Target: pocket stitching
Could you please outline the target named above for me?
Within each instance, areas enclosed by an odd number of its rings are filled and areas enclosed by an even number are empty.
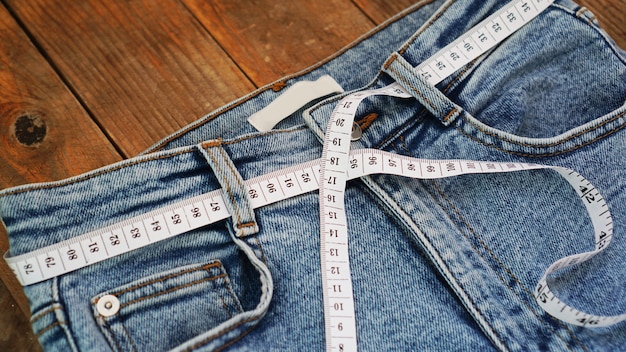
[[[522,146],[527,147],[539,148],[546,147],[551,147],[559,145],[581,136],[589,132],[594,131],[625,116],[626,115],[626,111],[621,113],[596,125],[587,128],[567,137],[555,142],[543,144],[534,144],[525,142],[517,141],[508,137],[500,136],[495,132],[489,131],[487,127],[481,126],[471,119],[470,119],[465,115],[462,116],[463,120],[468,123],[479,131],[485,134],[496,138],[503,141]],[[624,126],[617,126],[617,129],[623,128]],[[593,142],[599,138],[596,138],[592,140]]]
[[[189,273],[205,270],[210,272],[210,269],[217,268],[222,272],[221,267],[221,263],[217,260],[205,265],[199,267],[187,269],[182,271],[170,274],[166,276],[157,278],[135,285],[122,290],[117,291],[113,291],[108,294],[115,295],[119,295],[133,291],[155,283],[161,282]],[[97,300],[95,300],[91,303],[97,303]]]
[[[104,317],[96,313],[101,326],[105,330],[109,332],[111,338],[109,341],[113,342],[117,351],[123,350],[109,323],[111,319],[117,318],[120,325],[133,350],[139,351],[126,327],[121,310],[134,304],[163,295],[169,294],[178,290],[208,282],[213,282],[219,279],[225,279],[228,277],[222,266],[221,261],[215,259],[209,263],[198,267],[187,269],[140,283],[124,289],[108,291],[108,294],[115,295],[121,295],[144,288],[144,287],[169,280],[187,274],[202,271],[206,271],[210,276],[189,282],[131,300],[120,305],[120,309],[117,313],[110,317]],[[223,292],[215,287],[210,288],[217,292],[222,302],[222,307],[230,320],[234,315],[229,309],[225,299],[225,295],[231,295],[237,297],[226,279],[223,283],[218,285],[227,290],[227,292]],[[91,299],[93,305],[97,304],[97,301],[106,293],[101,293],[98,297]],[[235,314],[241,313],[241,307],[235,303]],[[214,336],[216,338],[233,329],[231,329]],[[211,269],[217,269],[220,274],[214,274]],[[242,324],[236,324],[235,328],[241,325]],[[210,341],[204,341],[205,344]],[[241,323],[248,322],[247,320]]]
[[[121,309],[148,299],[151,299],[163,295],[171,293],[184,288],[190,287],[206,282],[214,281],[218,279],[226,277],[226,274],[222,273],[222,274],[189,282],[185,284],[173,287],[163,291],[156,292],[152,294],[144,296],[138,298],[120,305],[120,309]],[[160,281],[154,281],[155,283]]]
[[[585,147],[622,130],[626,125],[626,124],[619,126],[614,129],[609,131],[590,140],[584,142],[580,144],[567,149],[548,153],[528,153],[520,152],[509,150],[499,147],[492,143],[487,142],[477,137],[473,136],[458,126],[454,126],[460,133],[471,139],[484,145],[484,146],[493,148],[500,151],[519,156],[536,158],[551,157],[560,155],[568,153],[581,148]],[[532,146],[532,145],[528,147],[537,148],[542,148],[542,146]],[[506,140],[503,141],[507,142]]]

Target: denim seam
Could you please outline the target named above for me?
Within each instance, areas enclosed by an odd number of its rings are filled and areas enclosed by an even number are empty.
[[[483,133],[509,143],[518,145],[526,147],[539,148],[551,147],[560,145],[568,141],[576,138],[605,126],[606,125],[620,119],[626,115],[626,111],[621,113],[598,124],[587,128],[560,140],[556,142],[548,143],[539,143],[535,144],[513,140],[513,139],[502,136],[499,135],[495,132],[488,131],[486,127],[481,126],[464,115],[463,119],[478,130]],[[619,129],[624,126],[618,126]]]
[[[60,277],[55,277],[49,280],[50,286],[50,291],[52,295],[52,301],[57,303],[61,309],[53,310],[56,321],[63,321],[66,323],[59,325],[65,335],[66,341],[72,351],[78,351],[78,348],[76,344],[76,340],[73,335],[73,332],[70,325],[71,323],[69,317],[65,314],[63,314],[65,311],[63,302],[62,302],[59,285],[60,285]]]
[[[465,294],[464,296],[469,300],[474,307],[476,312],[482,316],[484,318],[486,318],[485,317],[482,312],[478,308],[476,304],[469,294]],[[495,335],[494,337],[498,339],[501,345],[504,346],[503,340],[502,338],[493,327],[492,325],[491,328],[491,332]],[[580,342],[570,331],[570,336],[572,336],[574,340],[578,341],[585,351],[587,351],[586,347],[580,343]],[[554,331],[546,322],[541,319],[538,319],[545,325],[546,325],[548,329],[554,332]],[[482,256],[476,247],[470,242],[471,246],[474,248],[475,252],[481,256],[482,258]],[[507,287],[511,288],[502,278],[501,276],[497,274],[499,278]],[[437,248],[433,247],[433,248],[439,257],[441,257],[441,255]],[[571,351],[572,349],[568,343],[561,338],[568,347]],[[458,280],[453,273],[448,270],[448,271],[453,276],[458,283]],[[482,320],[487,324],[491,324],[485,319]],[[447,200],[439,190],[438,191],[442,196],[448,202]],[[519,282],[516,277],[513,276],[514,280]],[[535,315],[537,314],[531,309],[527,306]],[[459,288],[463,288],[462,287],[459,283]],[[435,184],[435,188],[438,188]],[[525,305],[526,305],[526,303],[522,301]],[[453,209],[456,209],[453,207],[452,205]],[[514,292],[512,289],[510,290]],[[432,181],[433,183],[434,184],[434,181]],[[498,260],[497,257],[496,260]],[[441,202],[440,205],[441,207]],[[471,232],[471,227],[470,230]]]
[[[162,159],[166,159],[191,152],[194,150],[184,150],[165,155],[159,155],[144,159],[136,160],[111,167],[101,171],[84,175],[81,177],[58,181],[50,184],[45,184],[27,188],[20,188],[0,194],[0,198],[6,195],[14,195],[38,190],[55,188],[70,185],[91,179],[99,176],[143,163]]]
[[[43,184],[39,185],[33,184],[32,187],[22,188],[19,186],[14,190],[10,191],[0,192],[0,197],[25,193],[32,191],[61,187],[70,185],[91,179],[99,176],[144,163],[159,160],[172,158],[181,155],[195,152],[196,150],[192,148],[186,148],[188,149],[174,152],[170,152],[164,155],[153,155],[149,157],[144,157],[139,160],[126,159],[125,161],[121,161],[121,164],[97,172],[81,175],[69,179],[54,181],[48,184]],[[280,133],[289,133],[306,129],[306,125],[296,129],[280,130],[274,130],[261,134],[257,134],[234,139],[220,142],[225,145],[235,144],[244,141],[256,138],[261,138],[270,135]],[[206,142],[207,143],[211,143],[211,141]]]
[[[65,310],[59,303],[52,303],[52,306],[45,309],[37,313],[31,317],[30,322],[32,326],[36,321],[37,321],[49,314],[54,312],[58,310]],[[56,314],[54,317],[55,321],[47,325],[34,334],[36,338],[38,338],[48,331],[57,326],[67,325],[67,321],[61,321],[57,319]]]
[[[126,329],[125,321],[122,317],[121,314],[119,317],[120,323],[119,323],[127,336],[127,337],[130,342],[131,346],[133,349],[133,351],[138,352],[138,349],[134,341],[127,328]]]
[[[272,130],[258,134],[253,134],[246,136],[241,137],[231,140],[222,140],[222,145],[229,145],[238,143],[252,139],[280,133],[289,133],[303,130],[307,129],[307,126],[303,125],[296,128],[291,129],[279,130]]]
[[[217,147],[222,145],[222,138],[216,138],[218,139],[206,141],[201,143],[202,147],[206,149],[206,148]]]
[[[229,341],[221,346],[217,347],[215,350],[216,352],[223,351],[239,341],[248,334],[255,329],[256,325],[251,327],[245,331]]]
[[[280,80],[271,84],[270,88],[275,92],[278,92],[285,88],[288,84],[287,85],[286,81]]]
[[[263,263],[267,265],[267,260],[265,255],[265,251],[263,249],[260,241],[258,238],[257,234],[256,233],[251,236],[255,239],[255,240],[261,254],[261,258],[260,258],[263,262]]]
[[[447,265],[445,261],[442,260],[442,264],[446,267],[447,271],[451,277],[453,277],[457,284],[459,289],[464,291],[464,297],[469,300],[476,313],[480,315],[484,323],[490,327],[490,333],[493,334],[493,338],[497,339],[501,346],[507,346],[502,337],[494,327],[492,323],[486,317],[483,312],[478,306],[472,297],[464,288],[454,273]],[[439,258],[443,258],[443,257],[438,248],[432,245],[432,249],[436,252],[436,254]],[[425,231],[420,230],[424,235]],[[447,215],[446,211],[443,213]],[[419,228],[417,224],[414,225]]]
[[[32,324],[42,318],[49,313],[53,312],[57,310],[62,310],[63,308],[56,303],[53,303],[51,307],[49,307],[44,310],[32,315],[30,322]]]
[[[439,195],[452,209],[466,228],[487,252],[508,275],[511,278],[530,296],[534,297],[531,291],[512,272],[498,257],[488,246],[483,240],[478,237],[476,232],[469,224],[461,214],[460,212],[451,202],[436,183],[435,180],[431,180],[431,183]],[[569,350],[573,350],[569,343],[559,336],[556,332],[526,301],[522,299],[521,302],[536,318],[549,330],[557,336],[568,346]],[[568,335],[586,351],[589,351],[586,347],[573,333],[570,328],[557,319],[554,320],[568,333]],[[521,298],[510,285],[505,281],[501,275],[496,273],[496,274],[500,280],[512,293]],[[468,241],[476,253],[483,258],[485,258],[477,247],[470,241]],[[460,231],[466,239],[471,240],[463,231]],[[443,205],[435,198],[434,198],[439,204],[443,209]]]
[[[556,156],[568,153],[587,146],[592,144],[617,132],[626,127],[626,124],[624,124],[599,136],[598,136],[593,139],[567,149],[549,153],[527,153],[514,151],[506,149],[499,147],[492,143],[489,143],[477,137],[473,136],[458,126],[455,126],[462,134],[471,139],[484,145],[484,146],[493,148],[498,150],[504,152],[514,155],[525,157],[539,158]]]
[[[109,332],[110,340],[112,340],[115,345],[117,351],[122,351],[122,348],[120,342],[116,336],[113,332],[107,320],[102,317],[100,317],[101,324],[102,324],[105,329]],[[124,330],[126,331],[125,327]]]
[[[232,331],[240,327],[240,326],[258,319],[258,316],[254,316],[239,322],[228,328],[199,342],[185,349],[185,351],[192,351],[202,346],[207,344],[223,335]]]
[[[245,222],[247,223],[243,223],[237,224],[237,228],[241,229],[249,227],[255,227],[256,225],[256,223],[254,222]]]
[[[303,76],[319,68],[347,52],[350,49],[358,45],[367,39],[375,35],[392,24],[436,0],[423,0],[411,6],[413,8],[389,19],[365,34],[365,35],[350,43],[326,58],[294,74],[288,75],[270,84],[256,90],[243,99],[225,107],[221,110],[216,111],[205,116],[204,120],[200,120],[195,124],[185,127],[169,136],[148,149],[144,153],[154,152],[162,149],[170,142],[189,132],[194,130],[202,126],[223,114],[245,103],[270,89],[273,89],[275,84],[279,82],[285,84],[290,80]]]
[[[244,310],[239,299],[239,298],[232,288],[232,285],[225,278],[225,282],[222,286],[227,292],[227,293],[234,301],[236,315],[241,313],[245,311]],[[230,312],[224,298],[224,296],[220,291],[220,295],[224,305],[228,312],[231,319],[233,315]],[[228,277],[227,273],[226,276]]]
[[[147,296],[143,296],[133,300],[120,305],[120,309],[124,308],[137,303],[163,295],[164,295],[186,288],[198,285],[202,283],[208,282],[212,282],[219,279],[227,277],[224,273],[220,275],[201,279],[192,281],[182,285],[175,286],[163,291],[156,292]]]
[[[370,196],[375,198],[374,203],[378,209],[389,217],[401,228],[404,227],[400,224],[403,222],[397,222],[399,219],[393,213],[389,212],[389,208],[380,203],[381,199],[377,197],[376,193],[368,187],[363,187],[369,192],[367,192]],[[503,340],[499,335],[487,321],[488,320],[484,319],[485,323],[490,325],[491,331],[495,336],[493,337],[497,339],[501,346],[506,346]],[[484,316],[477,306],[473,299],[469,295],[465,294],[464,296],[470,300],[476,311],[479,314],[484,318]],[[437,267],[437,263],[431,260],[427,260],[427,264],[432,265],[433,269],[439,272],[440,271]],[[435,247],[434,249],[439,257],[442,257],[439,251]],[[458,284],[458,280],[450,270],[446,270],[454,277]],[[411,239],[409,235],[407,235],[405,231],[402,231],[407,238]],[[410,151],[407,149],[409,156],[412,156]],[[428,254],[422,254],[427,258],[428,258]],[[410,230],[407,232],[411,233],[414,232]],[[422,247],[421,250],[427,250]],[[459,283],[459,288],[463,289],[462,288]],[[371,179],[371,177],[367,176],[366,177]],[[419,228],[417,224],[414,225]],[[419,230],[424,233],[421,229]],[[403,138],[400,139],[403,141]]]
[[[468,309],[470,315],[478,315],[484,326],[480,322],[476,322],[483,332],[496,342],[494,343],[503,349],[506,349],[506,345],[490,323],[478,308],[474,301],[463,288],[454,274],[447,265],[438,249],[431,244],[429,247],[425,244],[431,242],[426,237],[425,232],[421,230],[419,226],[384,190],[375,182],[371,176],[365,176],[361,178],[367,185],[368,182],[378,188],[381,193],[379,194],[369,186],[370,190],[377,195],[381,202],[383,197],[389,202],[387,206],[392,212],[397,220],[405,226],[409,227],[408,232],[413,233],[418,233],[417,240],[418,244],[422,247],[429,262],[444,279],[447,282],[451,281],[453,287],[449,287],[461,301],[464,306],[468,303],[463,300],[468,300],[470,306]],[[417,230],[411,229],[411,223]],[[484,329],[489,327],[489,332]],[[403,218],[409,219],[403,222]],[[461,292],[455,292],[455,288]],[[429,248],[434,252],[430,252]]]
[[[34,335],[36,336],[34,337],[38,338],[53,328],[57,326],[66,325],[66,322],[58,321],[52,322],[54,323],[49,324]]]
[[[401,135],[397,138],[400,140],[402,149],[406,152],[408,156],[413,157],[413,155],[405,141],[404,137]]]
[[[217,260],[199,267],[187,269],[182,271],[170,274],[164,277],[155,278],[155,279],[139,284],[133,286],[120,291],[114,291],[109,294],[116,295],[120,295],[132,291],[139,289],[146,286],[151,285],[158,282],[162,282],[169,279],[189,273],[203,270],[208,271],[213,268],[219,268],[222,272],[220,263]],[[97,303],[97,301],[93,301],[93,305]]]
[[[316,104],[307,110],[304,114],[312,115],[318,110],[324,107],[339,101],[344,98],[350,95],[351,92],[346,92],[336,95],[332,96]],[[353,91],[354,92],[358,92],[372,88],[377,82],[380,78],[381,74],[381,71],[378,71],[373,80],[367,84]],[[315,121],[317,125],[321,127],[321,128],[325,128],[327,126],[320,126],[321,122],[319,123]]]
[[[245,324],[256,321],[249,329],[239,334],[226,344],[216,348],[216,350],[222,350],[240,339],[254,329],[258,323],[260,318],[266,313],[262,313],[260,314],[256,314],[236,323],[229,327],[215,334],[208,337],[185,349],[184,351],[192,351],[236,329]],[[235,241],[241,244],[245,244],[242,239],[238,238],[231,232],[231,235]],[[263,297],[266,293],[262,293],[262,299],[271,299],[271,288],[270,290],[270,295]],[[268,275],[270,274],[264,259],[259,259],[264,261],[265,266],[268,271]],[[257,270],[261,276],[262,279],[263,274],[257,267]],[[263,305],[265,301],[261,301],[257,307]],[[253,251],[250,246],[245,246],[252,251]],[[252,235],[256,238],[256,233]]]
[[[230,311],[228,307],[224,298],[224,295],[220,292],[218,290],[218,293],[220,297],[221,303],[222,301],[222,306],[225,311],[227,315],[228,319],[231,319],[233,316]]]
[[[151,295],[142,297],[120,305],[120,309],[139,302],[156,297],[160,295],[167,294],[184,288],[193,286],[201,283],[215,280],[226,277],[225,273],[219,275],[194,281],[189,283],[171,288],[165,291],[161,291]],[[119,317],[119,323],[123,329],[132,345],[133,349],[137,351],[136,347],[133,340],[123,322],[122,316],[119,312],[114,315]],[[223,295],[218,291],[224,309],[229,318],[233,318],[226,304]],[[187,273],[201,270],[210,266],[207,265],[193,270],[187,270],[176,275],[171,275],[167,278],[175,277]],[[109,331],[112,331],[107,318],[101,318]],[[121,346],[112,332],[112,336],[119,350],[121,350]],[[228,289],[230,294],[234,294],[226,284],[222,286]],[[154,280],[149,283],[154,283],[163,281],[165,280]],[[136,290],[147,285],[143,285],[141,286],[135,286]],[[131,290],[126,290],[122,292],[128,292]],[[210,267],[216,267],[214,265]],[[220,337],[217,336],[213,338]]]
[[[447,123],[457,111],[457,109],[455,108],[451,110],[447,115],[442,118],[444,119],[442,119],[444,123]]]

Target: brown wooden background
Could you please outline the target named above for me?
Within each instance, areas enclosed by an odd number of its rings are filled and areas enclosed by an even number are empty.
[[[276,79],[304,68],[328,56],[384,20],[418,0],[326,0],[322,1],[298,0],[143,0],[108,1],[104,0],[0,0],[0,188],[70,177],[138,154],[162,138],[226,103]],[[0,261],[0,351],[36,351],[41,350],[30,329],[27,301],[4,261]],[[626,2],[622,0],[579,0],[597,15],[601,24],[614,38],[622,48],[626,48]],[[4,253],[7,248],[6,233],[0,228],[0,250]]]

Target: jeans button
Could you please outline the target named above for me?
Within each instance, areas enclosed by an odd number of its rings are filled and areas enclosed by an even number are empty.
[[[116,296],[110,295],[105,295],[98,300],[96,307],[99,314],[105,317],[109,317],[116,314],[119,311],[120,305],[119,301]]]

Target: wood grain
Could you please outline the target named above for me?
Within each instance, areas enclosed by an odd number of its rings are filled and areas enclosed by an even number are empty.
[[[354,2],[374,23],[379,24],[398,13],[418,2],[417,0],[396,0],[392,1],[378,0],[354,0]],[[428,0],[421,0],[422,3],[431,2]]]
[[[4,8],[0,7],[0,109],[0,161],[2,168],[0,175],[0,188],[6,188],[28,183],[57,180],[72,176],[121,160],[114,147],[43,58]],[[17,284],[4,261],[0,261],[0,274],[13,292],[20,292],[18,302],[24,311],[28,311],[21,289]],[[9,246],[2,228],[0,238],[0,249],[4,253]]]
[[[418,0],[332,0],[327,2],[259,0],[252,1],[236,0],[137,0],[115,1],[89,0],[1,0],[11,13],[0,7],[0,188],[31,182],[43,182],[72,176],[138,153],[153,143],[216,108],[260,86],[305,68],[325,58],[384,20],[409,6]],[[0,260],[0,277],[7,287],[0,284],[0,332],[0,350],[31,351],[33,338],[27,321],[28,307],[21,289],[4,263]],[[622,0],[578,0],[595,13],[601,25],[622,48],[626,48],[626,3]],[[0,250],[6,250],[6,235],[0,227]]]
[[[107,132],[112,140],[125,156],[136,155],[167,135],[220,106],[252,90],[253,86],[237,67],[181,3],[167,0],[133,1],[97,1],[38,0],[26,1],[6,0],[7,4],[32,34],[53,63],[61,72],[95,119]]]
[[[45,59],[37,50],[4,7],[0,6],[0,79],[0,163],[0,189],[28,183],[58,180],[79,174],[121,160],[120,156],[105,135],[89,116]],[[40,350],[32,334],[28,320],[30,315],[27,301],[22,289],[3,259],[0,263],[0,277],[3,283],[0,287],[0,308],[2,312],[1,324],[12,323],[16,330],[1,328],[0,350],[7,351],[17,343],[26,350]],[[3,254],[9,248],[4,228],[0,228],[0,250]]]
[[[373,27],[373,23],[351,2],[343,0],[315,1],[300,0],[288,1],[260,0],[251,2],[247,0],[223,0],[219,1],[183,0],[189,9],[216,39],[225,50],[257,86],[261,86],[314,64],[329,56]]]

